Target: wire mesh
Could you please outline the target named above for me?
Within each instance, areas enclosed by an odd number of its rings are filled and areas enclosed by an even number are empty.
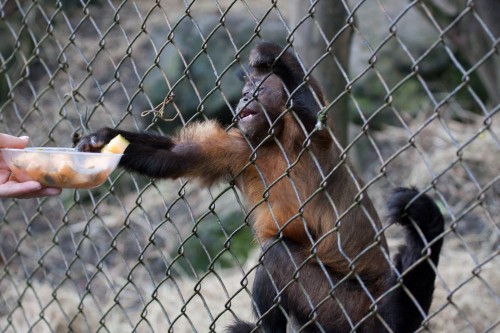
[[[329,101],[321,111],[336,123],[333,130],[339,137],[343,128],[350,130],[341,146],[342,156],[353,161],[350,177],[359,195],[369,195],[382,218],[389,189],[399,186],[415,186],[435,199],[446,221],[433,304],[419,331],[440,332],[496,332],[500,330],[500,261],[500,190],[499,155],[500,71],[498,2],[493,0],[339,1],[335,8],[340,11],[337,32],[332,35],[321,16],[328,4],[324,1],[247,1],[243,0],[141,1],[126,0],[54,1],[0,0],[0,132],[18,136],[28,135],[32,146],[71,147],[74,133],[88,134],[103,126],[171,134],[190,123],[213,118],[231,127],[242,86],[235,74],[244,67],[250,49],[260,40],[275,42],[294,52],[306,72],[319,77]],[[237,318],[260,323],[252,314],[252,281],[263,260],[250,217],[252,210],[233,183],[204,188],[188,180],[152,180],[117,169],[101,187],[90,190],[65,190],[57,197],[24,200],[4,199],[0,202],[0,328],[1,332],[221,332]],[[288,332],[325,331],[312,314],[304,327],[287,313]],[[401,230],[389,224],[379,231],[387,236],[392,254],[401,240]],[[304,200],[296,187],[292,186],[302,209],[316,194]],[[270,183],[262,194],[263,206],[276,183]],[[312,288],[294,276],[306,296]],[[339,304],[334,294],[321,304]],[[293,168],[294,158],[285,155],[289,170]],[[348,35],[348,51],[338,48]],[[330,68],[338,72],[335,77],[323,77]],[[311,301],[311,314],[322,308]],[[312,160],[321,158],[304,147]],[[353,210],[359,203],[360,197],[351,199]],[[353,172],[358,173],[366,184],[358,183]],[[363,318],[348,329],[355,332]],[[339,226],[332,220],[332,235]],[[159,108],[167,96],[171,102]],[[374,305],[378,302],[365,289]]]

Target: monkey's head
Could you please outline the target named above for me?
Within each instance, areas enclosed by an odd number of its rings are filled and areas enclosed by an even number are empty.
[[[253,145],[258,145],[269,136],[276,136],[281,132],[282,126],[282,121],[278,118],[285,108],[286,96],[284,86],[281,80],[277,75],[267,72],[251,69],[248,76],[244,77],[244,86],[242,92],[242,96],[239,102],[236,110],[238,114],[238,126],[240,130],[250,141]]]
[[[283,128],[283,119],[282,114],[288,109],[293,110],[299,117],[306,129],[310,131],[316,125],[317,113],[325,103],[322,91],[315,79],[305,73],[297,58],[288,50],[275,44],[263,42],[258,44],[251,50],[248,63],[249,67],[244,78],[245,83],[240,101],[237,107],[238,119],[238,126],[242,132],[254,145],[258,145],[267,138],[274,136],[279,136]]]

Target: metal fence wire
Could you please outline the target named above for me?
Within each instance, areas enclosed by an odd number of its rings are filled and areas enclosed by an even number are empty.
[[[104,126],[171,135],[190,123],[215,118],[227,128],[232,128],[243,84],[235,73],[245,69],[249,51],[260,41],[272,41],[297,56],[304,71],[317,77],[329,102],[322,110],[333,124],[336,142],[365,185],[360,185],[352,174],[347,181],[357,184],[359,195],[369,195],[383,221],[387,213],[384,206],[393,187],[414,186],[434,199],[445,218],[444,243],[436,273],[434,299],[428,314],[421,312],[422,322],[418,332],[500,332],[500,53],[500,3],[496,0],[391,0],[293,1],[205,0],[179,1],[93,0],[0,0],[0,133],[30,137],[30,146],[71,147],[74,134],[88,134]],[[265,313],[252,316],[252,281],[261,262],[261,246],[252,227],[252,211],[232,181],[205,188],[187,179],[155,180],[117,169],[102,186],[89,190],[65,189],[59,197],[0,200],[0,332],[223,332],[236,318],[260,324]],[[308,318],[303,326],[287,313],[288,332],[329,332],[317,322],[318,303],[300,314]],[[385,223],[379,233],[386,235],[392,255],[403,240],[401,227]],[[304,291],[327,288],[332,299],[345,285],[301,286]],[[378,316],[379,301],[374,297],[367,316]],[[267,183],[261,199],[264,205],[273,185]],[[361,325],[353,319],[346,331],[359,331]],[[275,298],[274,308],[285,313],[279,296]],[[302,285],[299,269],[289,280]],[[331,223],[332,233],[339,229],[339,218]],[[259,159],[258,147],[248,163]],[[354,206],[361,203],[350,197]]]

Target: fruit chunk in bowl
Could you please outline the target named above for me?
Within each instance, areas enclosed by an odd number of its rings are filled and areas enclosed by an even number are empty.
[[[109,153],[95,153],[79,152],[74,149],[68,148],[52,148],[41,147],[37,148],[13,149],[8,148],[0,149],[6,163],[11,170],[15,178],[20,181],[36,180],[45,186],[68,188],[78,188],[83,189],[96,187],[104,183],[108,176],[117,166],[123,154]]]

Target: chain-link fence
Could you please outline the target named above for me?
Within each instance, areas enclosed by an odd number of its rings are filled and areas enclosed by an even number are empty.
[[[71,147],[74,134],[87,134],[105,126],[170,135],[190,123],[214,117],[229,129],[236,118],[235,108],[243,85],[235,74],[244,68],[250,51],[260,39],[277,43],[297,56],[306,72],[318,77],[329,103],[325,108],[343,151],[366,184],[358,191],[368,193],[383,220],[386,215],[384,204],[394,186],[415,186],[433,198],[445,217],[444,245],[436,272],[436,288],[430,312],[424,316],[420,332],[500,332],[500,117],[500,3],[495,0],[449,0],[298,1],[200,0],[186,1],[82,0],[46,1],[0,0],[0,132],[18,136],[29,135],[31,146]],[[259,318],[252,317],[252,281],[260,262],[261,243],[255,241],[250,210],[233,182],[206,188],[187,180],[153,180],[117,169],[102,186],[89,190],[64,190],[60,196],[25,200],[3,199],[0,203],[0,331],[10,332],[221,332],[237,318],[259,323]],[[401,241],[400,228],[383,224],[392,254]],[[310,331],[313,326],[301,327],[289,316],[288,332]],[[355,321],[347,331],[359,328]],[[269,196],[270,184],[261,197]],[[166,96],[172,97],[168,104],[162,104]],[[310,310],[309,324],[316,318]],[[332,220],[332,233],[339,226]],[[328,331],[316,325],[313,331]]]

